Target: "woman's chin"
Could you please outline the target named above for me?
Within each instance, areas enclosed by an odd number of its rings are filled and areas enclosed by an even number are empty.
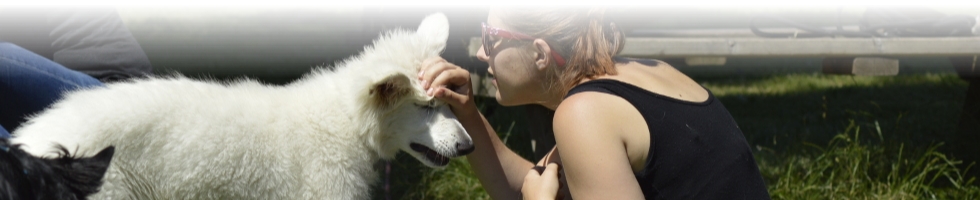
[[[502,94],[501,90],[499,88],[495,93],[495,99],[499,105],[504,106],[516,106],[532,104],[534,102],[529,102],[528,99],[516,98],[514,97],[522,97],[519,95],[514,95],[512,94],[508,95]]]
[[[511,100],[506,98],[502,95],[500,94],[499,90],[498,90],[495,95],[495,98],[498,104],[504,106],[512,106],[516,105],[516,103],[511,101]]]
[[[506,101],[502,96],[499,91],[499,89],[495,94],[495,100],[499,103],[497,104],[503,105]]]

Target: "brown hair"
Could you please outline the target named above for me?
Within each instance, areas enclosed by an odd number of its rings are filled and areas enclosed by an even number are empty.
[[[516,31],[546,40],[553,51],[557,51],[568,62],[563,66],[550,68],[557,70],[557,81],[550,88],[559,87],[560,95],[564,96],[568,91],[582,80],[602,75],[616,75],[615,63],[612,58],[622,50],[625,42],[625,35],[612,23],[605,21],[605,8],[562,7],[564,8],[516,8],[496,9],[499,17],[503,23]]]

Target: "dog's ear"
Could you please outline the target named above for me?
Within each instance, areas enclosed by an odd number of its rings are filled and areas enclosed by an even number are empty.
[[[110,146],[105,148],[94,156],[89,158],[83,158],[71,163],[69,171],[66,175],[68,180],[70,180],[70,186],[78,195],[86,196],[98,192],[98,188],[101,187],[103,177],[109,166],[114,152],[114,146]]]
[[[410,94],[412,89],[410,79],[404,74],[400,73],[396,73],[389,76],[374,84],[369,91],[369,95],[374,103],[378,108],[385,109],[390,108],[396,104],[404,97]]]
[[[439,54],[445,49],[449,33],[449,22],[444,13],[434,13],[425,17],[417,29],[417,34],[424,38],[429,50],[435,51],[434,54]]]
[[[98,153],[94,157],[88,158],[89,166],[99,170],[98,173],[103,175],[111,163],[112,158],[114,154],[114,146],[110,146],[105,148]]]

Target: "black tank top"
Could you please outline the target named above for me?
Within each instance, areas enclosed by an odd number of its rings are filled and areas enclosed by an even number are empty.
[[[579,92],[592,91],[605,93],[621,97],[637,109],[644,119],[650,133],[650,147],[646,163],[641,171],[634,174],[642,189],[643,193],[647,199],[770,199],[766,186],[747,142],[733,118],[719,100],[709,91],[709,98],[703,102],[689,102],[657,94],[627,83],[609,79],[598,79],[581,84],[570,90],[566,98]]]

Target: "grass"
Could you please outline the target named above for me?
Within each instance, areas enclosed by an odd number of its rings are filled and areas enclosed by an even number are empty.
[[[892,146],[880,145],[885,140],[881,132],[865,133],[863,137],[871,137],[880,144],[872,144],[862,140],[861,127],[851,123],[844,132],[834,136],[827,146],[806,145],[814,151],[791,154],[772,154],[768,156],[760,156],[760,169],[769,184],[769,191],[773,199],[975,199],[980,198],[980,188],[974,184],[975,178],[966,179],[963,175],[963,171],[968,170],[972,165],[960,169],[961,163],[936,150],[940,145],[933,145],[923,151],[907,151],[904,145]]]
[[[965,95],[966,83],[953,74],[928,74],[887,77],[865,77],[807,74],[793,74],[756,78],[698,79],[701,84],[711,90],[731,112],[754,150],[759,166],[773,199],[980,199],[980,182],[965,173],[976,171],[975,164],[965,163],[948,154],[948,141],[952,141]],[[426,168],[410,157],[403,154],[391,162],[390,191],[384,192],[382,183],[375,194],[375,199],[489,199],[464,159],[454,159],[446,169],[434,170]],[[522,107],[501,107],[490,99],[480,99],[481,110],[509,146],[526,158],[531,158],[527,124]]]

